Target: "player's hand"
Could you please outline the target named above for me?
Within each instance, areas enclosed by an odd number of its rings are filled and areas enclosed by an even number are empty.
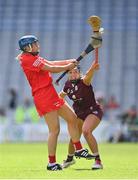
[[[100,64],[95,61],[92,63],[92,68],[95,72],[96,71],[100,69]]]
[[[70,63],[75,63],[76,61],[76,59],[71,59],[67,61]]]
[[[74,61],[71,63],[69,63],[68,68],[68,70],[72,70],[74,68],[78,65],[78,61],[74,60],[76,61]]]

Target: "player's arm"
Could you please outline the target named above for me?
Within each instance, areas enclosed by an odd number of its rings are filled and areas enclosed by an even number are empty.
[[[91,66],[88,70],[83,78],[83,82],[87,85],[90,85],[92,81],[95,71],[97,71],[99,68],[99,63],[97,63],[94,61]]]
[[[64,71],[73,69],[77,64],[77,62],[75,63],[70,63],[66,65],[62,65],[61,67],[61,65],[57,65],[46,63],[42,66],[42,70],[51,72],[52,73],[58,73]]]
[[[68,64],[76,61],[76,59],[67,59],[69,60],[65,60],[53,61],[49,61],[47,62],[53,65],[68,65]]]
[[[59,95],[61,98],[65,98],[65,97],[67,94],[63,91],[62,90],[59,94]]]

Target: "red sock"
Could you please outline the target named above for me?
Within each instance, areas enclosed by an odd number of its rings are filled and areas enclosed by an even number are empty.
[[[55,163],[56,162],[56,158],[54,154],[54,156],[50,156],[49,154],[48,158],[49,156],[49,163]]]
[[[82,148],[81,142],[79,141],[77,142],[73,142],[73,144],[75,148],[75,150],[81,150]]]

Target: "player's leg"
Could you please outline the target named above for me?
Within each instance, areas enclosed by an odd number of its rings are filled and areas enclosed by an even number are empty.
[[[44,115],[45,120],[48,126],[49,131],[48,140],[48,148],[49,162],[47,168],[49,170],[60,170],[62,169],[60,165],[58,164],[56,164],[56,153],[57,141],[60,129],[59,121],[58,116],[58,115],[57,111],[52,111]]]
[[[58,111],[58,113],[67,123],[69,133],[73,141],[75,142],[79,141],[79,134],[77,122],[77,117],[70,106],[65,102],[65,103]]]
[[[101,163],[100,155],[99,154],[98,145],[96,140],[92,133],[94,129],[98,126],[101,120],[96,116],[92,114],[91,114],[89,115],[88,115],[83,124],[82,131],[83,134],[92,152],[95,157],[95,163],[92,168],[93,169],[102,169],[103,167]]]
[[[88,144],[90,148],[93,153],[97,153],[98,151],[98,146],[95,138],[92,134],[93,130],[99,125],[100,121],[95,115],[89,114],[91,115],[88,115],[83,124],[82,131],[82,132],[84,136],[87,141]]]
[[[82,129],[83,121],[80,119],[78,118],[76,119],[79,132],[79,140],[80,138],[82,133]],[[70,154],[74,154],[75,150],[71,139],[70,140],[68,150],[69,155]]]
[[[65,168],[69,167],[69,166],[74,164],[75,163],[74,156],[75,151],[74,146],[71,139],[70,139],[68,147],[68,154],[66,160],[63,161],[62,167]],[[80,138],[82,133],[82,129],[83,121],[82,120],[77,118],[78,127],[79,131],[79,136]]]
[[[88,150],[82,148],[82,145],[80,141],[79,132],[77,123],[77,119],[75,118],[77,118],[75,114],[71,108],[66,102],[58,111],[58,113],[62,118],[66,120],[68,126],[68,130],[72,140],[73,144],[75,148],[75,155],[76,157],[80,157],[87,158],[89,156],[88,151]]]

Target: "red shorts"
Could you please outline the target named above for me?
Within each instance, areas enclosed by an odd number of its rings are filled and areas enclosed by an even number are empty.
[[[56,110],[57,110],[66,102],[61,98],[59,97],[53,85],[50,85],[50,86],[37,90],[34,95],[34,101],[37,111],[38,112],[40,116],[42,116],[49,112]]]

